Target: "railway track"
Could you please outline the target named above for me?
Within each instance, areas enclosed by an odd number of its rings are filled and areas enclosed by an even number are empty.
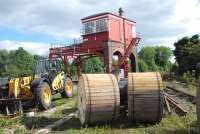
[[[172,109],[174,109],[175,112],[182,116],[184,116],[189,112],[183,107],[182,107],[180,103],[170,95],[168,93],[164,92],[164,100],[166,105],[167,111],[171,114],[172,113]]]
[[[196,96],[192,94],[182,90],[169,86],[166,86],[167,89],[171,89],[172,91],[176,92],[179,97],[183,97],[188,101],[192,102],[194,105],[196,102]]]
[[[187,92],[170,86],[166,86],[165,90],[164,91],[164,99],[166,108],[169,113],[172,113],[172,111],[175,111],[178,115],[183,116],[184,116],[189,112],[191,111],[194,112],[194,108],[196,101],[196,96],[191,94]]]

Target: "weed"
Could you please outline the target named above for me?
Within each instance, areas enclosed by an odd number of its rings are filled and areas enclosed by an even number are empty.
[[[13,119],[4,117],[5,116],[0,115],[0,129],[6,126],[11,125],[17,122],[17,119]]]

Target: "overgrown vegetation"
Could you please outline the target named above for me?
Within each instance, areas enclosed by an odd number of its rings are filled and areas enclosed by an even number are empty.
[[[188,92],[193,93],[191,94],[196,94],[197,87],[196,80],[197,82],[196,77],[196,75],[194,69],[192,72],[186,71],[188,72],[183,73],[182,77],[180,77],[180,79],[184,84],[185,82],[187,89],[188,87]]]

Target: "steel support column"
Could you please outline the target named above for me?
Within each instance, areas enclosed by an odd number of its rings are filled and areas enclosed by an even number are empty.
[[[106,68],[106,72],[108,73],[112,73],[112,44],[113,43],[110,42],[106,43],[104,50],[104,64]]]

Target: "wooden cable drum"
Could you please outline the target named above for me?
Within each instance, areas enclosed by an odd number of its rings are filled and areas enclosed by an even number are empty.
[[[109,122],[114,120],[118,118],[120,109],[120,97],[118,84],[117,80],[113,74],[82,74],[79,79],[78,88],[78,102],[79,118],[81,123],[84,124],[91,124],[96,123]]]
[[[164,104],[163,95],[163,86],[162,79],[159,73],[155,72],[150,72],[146,73],[129,73],[128,76],[128,117],[130,121],[137,122],[146,122],[153,123],[158,122],[162,119],[163,111],[163,102]]]

